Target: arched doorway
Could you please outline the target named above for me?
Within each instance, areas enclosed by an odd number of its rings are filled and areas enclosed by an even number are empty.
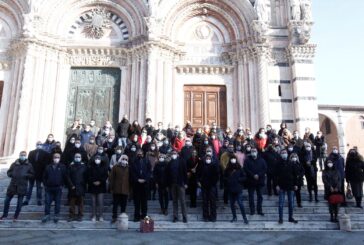
[[[336,126],[334,122],[330,118],[325,115],[321,114],[319,114],[320,130],[323,134],[325,136],[326,142],[328,146],[328,152],[331,152],[333,146],[339,146],[339,142],[338,131]]]

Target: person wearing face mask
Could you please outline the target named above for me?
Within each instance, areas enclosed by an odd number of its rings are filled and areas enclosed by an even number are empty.
[[[13,163],[11,165],[7,172],[7,177],[11,178],[10,183],[7,189],[4,205],[3,215],[1,216],[0,220],[4,220],[7,218],[11,201],[14,196],[17,195],[17,204],[14,216],[12,221],[16,221],[21,211],[23,200],[27,192],[28,181],[34,178],[34,171],[32,165],[29,161],[27,157],[27,153],[25,151],[21,151],[17,160]]]
[[[263,200],[262,193],[262,188],[265,184],[265,177],[267,170],[267,165],[264,159],[260,157],[256,148],[252,148],[250,156],[246,160],[244,164],[244,170],[247,175],[247,183],[249,198],[250,214],[253,215],[255,214],[255,207],[254,194],[257,193],[257,213],[262,216],[264,216],[262,209],[262,204]]]
[[[200,153],[200,149],[199,149],[201,145],[203,140],[202,137],[202,129],[200,128],[198,128],[194,136],[193,135],[193,139],[192,142],[194,146],[198,153],[199,151]]]
[[[112,155],[115,154],[115,150],[117,146],[118,148],[118,139],[113,136],[110,136],[105,142],[102,146],[104,147],[104,150],[106,154],[107,154],[109,159],[111,159]]]
[[[309,142],[309,143],[313,144],[314,142],[315,137],[313,133],[311,133],[311,129],[307,127],[306,129],[305,127],[305,133],[303,139],[305,142]]]
[[[221,146],[219,151],[219,155],[217,155],[219,160],[220,160],[222,155],[226,152],[228,151],[229,142],[228,140],[224,140],[222,146]]]
[[[72,189],[72,184],[67,173],[67,170],[64,164],[61,163],[61,157],[59,153],[53,154],[51,163],[45,169],[43,176],[43,181],[45,189],[45,215],[42,219],[42,223],[47,223],[50,219],[50,211],[52,202],[55,202],[54,221],[56,224],[59,220],[59,217],[61,204],[62,192],[63,187],[66,186]]]
[[[211,156],[206,156],[197,173],[198,185],[202,190],[203,210],[203,218],[204,222],[210,221],[212,222],[216,222],[216,210],[217,188],[217,184],[219,177],[219,169],[217,164],[213,162]]]
[[[179,132],[177,137],[174,140],[172,148],[178,152],[179,153],[180,153],[185,144],[185,135],[184,131],[180,131],[182,132]]]
[[[134,215],[134,221],[137,222],[143,219],[147,216],[147,212],[148,206],[147,206],[149,183],[151,176],[151,165],[147,158],[145,158],[141,149],[137,150],[137,157],[131,165],[130,174],[133,192],[134,198],[134,208],[135,206]]]
[[[235,133],[234,142],[234,146],[238,145],[238,144],[242,145],[244,143],[245,139],[245,134],[243,130],[238,130],[236,134]]]
[[[53,152],[52,151],[55,147],[55,142],[53,134],[49,134],[46,141],[44,142],[42,146],[43,150],[49,153]]]
[[[339,152],[339,150],[337,146],[332,147],[332,151],[329,155],[327,159],[332,161],[336,170],[339,172],[341,183],[341,188],[340,192],[343,193],[345,193],[345,161],[344,159]],[[345,195],[343,195],[344,199],[344,202],[340,205],[345,207],[347,205],[346,202]]]
[[[125,149],[124,153],[129,156],[129,161],[131,160],[130,157],[131,157],[130,154],[131,154],[135,155],[137,150],[141,149],[141,146],[139,142],[139,138],[138,135],[133,135],[131,138],[131,140]]]
[[[214,156],[219,156],[220,153],[221,143],[216,133],[212,133],[210,139],[210,143],[211,141],[212,148],[214,152]]]
[[[199,151],[199,158],[201,158],[201,159],[205,156],[207,148],[210,148],[211,147],[211,143],[209,138],[208,137],[204,137],[202,141],[201,140],[201,145],[198,147]]]
[[[141,129],[146,131],[148,136],[153,136],[153,131],[154,133],[155,129],[152,125],[152,120],[149,118],[146,119],[146,125],[142,128],[144,129]]]
[[[73,135],[71,138],[69,138],[65,145],[65,148],[61,156],[61,162],[67,166],[73,161],[74,153],[75,143],[76,139]]]
[[[156,145],[153,143],[151,143],[149,149],[145,155],[151,166],[151,177],[149,183],[149,189],[148,196],[148,200],[155,200],[156,190],[157,192],[155,179],[153,173],[155,166],[159,159],[159,152]]]
[[[92,207],[92,215],[91,219],[94,223],[97,220],[103,222],[103,207],[104,193],[106,193],[106,181],[108,177],[108,166],[102,160],[100,156],[96,156],[93,162],[90,163],[87,172],[88,193],[91,193]]]
[[[76,138],[74,146],[70,151],[70,155],[73,156],[77,153],[81,154],[82,160],[82,162],[87,163],[88,163],[88,160],[87,153],[84,148],[83,146],[82,148],[81,142],[78,138],[77,140]],[[73,160],[73,157],[72,158]]]
[[[145,140],[143,144],[142,145],[142,149],[144,154],[146,154],[149,150],[150,152],[150,148],[153,143],[154,145],[153,139],[152,141],[152,136],[147,135]]]
[[[104,143],[105,139],[106,141],[108,137],[113,136],[115,137],[116,135],[115,131],[110,121],[106,121],[104,125],[100,130],[98,136],[98,138],[101,138],[98,141],[100,145]]]
[[[168,189],[167,168],[166,156],[164,154],[160,154],[159,157],[158,161],[155,166],[153,171],[153,175],[156,185],[156,187],[158,191],[158,198],[161,210],[162,215],[168,215],[169,194]]]
[[[130,175],[129,160],[127,155],[122,155],[119,160],[117,164],[113,166],[109,175],[109,183],[110,191],[112,195],[113,202],[112,215],[112,219],[111,223],[116,223],[118,215],[118,209],[120,206],[121,213],[125,213],[126,211],[127,202],[130,189],[129,182],[130,184]]]
[[[153,134],[153,138],[157,138],[157,135],[160,134],[161,134],[160,138],[163,138],[167,136],[167,132],[164,128],[163,130],[163,122],[158,122],[157,127],[154,131]]]
[[[168,184],[172,195],[173,203],[173,222],[178,222],[178,201],[181,205],[182,213],[184,223],[187,223],[187,212],[185,198],[185,191],[188,187],[187,176],[187,171],[186,162],[182,158],[178,157],[178,153],[174,149],[171,153],[171,161],[169,161],[167,168]]]
[[[86,125],[85,129],[80,133],[81,146],[83,146],[87,143],[89,142],[90,138],[91,137],[95,135],[92,133],[90,125]]]
[[[325,137],[323,136],[321,131],[318,131],[313,143],[314,143],[316,156],[319,163],[320,170],[322,173],[323,169],[323,164],[326,159],[327,152],[326,154],[327,145],[325,142]]]
[[[237,220],[235,205],[236,201],[238,204],[245,224],[248,224],[248,219],[247,219],[243,202],[243,187],[246,180],[246,174],[242,167],[238,164],[236,158],[232,157],[224,173],[224,177],[229,195],[230,206],[232,213],[233,217],[231,222],[236,222]]]
[[[280,126],[280,131],[279,129],[278,135],[282,137],[284,133],[284,130],[288,129],[287,128],[287,124],[283,122],[282,122]]]
[[[237,159],[238,163],[242,168],[244,164],[244,162],[246,157],[244,151],[243,153],[243,149],[242,145],[239,144],[235,146],[235,155]]]
[[[307,184],[307,188],[309,193],[309,201],[312,202],[312,191],[314,191],[315,199],[316,202],[319,202],[318,198],[317,173],[318,170],[317,165],[317,158],[315,152],[312,148],[311,144],[305,142],[305,146],[301,154],[300,158],[300,162],[302,163],[305,170],[305,176]]]
[[[114,165],[116,165],[120,158],[123,153],[123,148],[121,146],[117,146],[115,149],[115,154],[113,154],[110,160],[109,166],[108,169],[111,170]]]
[[[290,161],[293,165],[295,169],[297,175],[297,179],[296,186],[297,184],[297,189],[294,190],[295,194],[297,205],[298,208],[302,208],[301,195],[301,189],[304,184],[303,178],[305,173],[305,171],[302,165],[299,160],[299,156],[295,153],[292,153],[289,157]]]
[[[90,125],[89,123],[90,127],[90,130],[93,134],[95,137],[99,134],[100,129],[101,128],[97,127],[96,122],[93,118],[91,121],[90,119]]]
[[[71,137],[79,137],[81,132],[81,125],[80,125],[78,120],[74,121],[72,125],[68,128],[67,127],[66,134],[68,140]]]
[[[275,177],[275,172],[277,165],[280,160],[280,149],[277,151],[271,144],[263,154],[262,152],[262,156],[266,162],[267,166],[267,175],[266,173],[267,179],[267,192],[268,196],[272,196],[272,194],[276,195],[277,197],[278,193],[275,187],[276,186]]]
[[[304,144],[304,143],[303,139],[301,139],[298,131],[296,129],[293,133],[293,137],[291,141],[293,145],[294,149],[294,152],[297,153],[298,153],[301,148],[302,150],[302,148]]]
[[[95,157],[100,156],[103,163],[104,162],[107,166],[111,165],[109,163],[109,159],[107,155],[104,151],[104,148],[102,146],[98,146],[95,155],[94,154],[88,162],[90,162],[88,163],[94,162],[95,158]]]
[[[183,130],[186,134],[187,137],[192,138],[194,136],[195,132],[190,121],[186,121],[185,128],[184,126]]]
[[[50,155],[52,155],[56,153],[60,154],[61,156],[63,152],[61,146],[61,142],[57,141],[55,143],[55,146],[52,150]]]
[[[332,161],[328,159],[325,163],[325,169],[322,174],[322,180],[324,184],[325,194],[324,196],[325,200],[329,200],[330,195],[340,193],[341,187],[341,178],[339,173],[335,167],[333,162]],[[337,215],[338,217],[339,208],[339,204],[333,204],[329,203],[330,221],[333,222],[338,222]]]
[[[128,142],[127,141],[129,134],[128,136],[128,131],[130,127],[131,126],[127,115],[124,115],[122,119],[118,124],[117,130],[116,131],[117,135],[121,142],[121,146],[124,148],[125,148]]]
[[[91,136],[89,140],[89,142],[85,143],[84,148],[87,154],[87,157],[89,161],[97,152],[98,147],[95,141],[95,137],[93,136]]]
[[[190,138],[186,138],[185,143],[182,149],[181,148],[180,157],[186,161],[191,158],[192,154],[192,153],[195,149]]]
[[[244,144],[248,144],[255,147],[256,145],[255,146],[255,141],[252,133],[250,129],[246,129],[246,137],[244,142],[246,143]]]
[[[364,160],[362,155],[358,153],[359,152],[355,149],[351,149],[348,153],[346,160],[345,173],[347,183],[350,184],[352,191],[354,197],[356,202],[356,207],[363,209],[362,208],[363,187],[364,177]]]
[[[226,205],[228,204],[228,193],[226,185],[225,180],[223,177],[223,173],[224,173],[229,162],[232,157],[236,157],[234,149],[234,145],[231,143],[230,142],[227,148],[227,151],[221,155],[220,161],[219,166],[220,164],[220,189],[221,187],[224,191],[223,198],[225,206]]]
[[[140,136],[142,132],[142,129],[139,124],[137,120],[135,120],[131,125],[128,130],[128,136],[131,141],[133,140],[134,136],[135,135]]]
[[[298,183],[297,185],[298,180],[297,178],[298,174],[292,160],[288,158],[288,153],[285,149],[281,151],[279,160],[275,170],[275,177],[276,189],[279,194],[279,219],[278,223],[283,225],[283,210],[285,201],[285,197],[287,194],[288,201],[289,217],[288,221],[292,223],[298,223],[298,221],[293,218],[294,191],[298,189]]]
[[[200,160],[198,157],[197,151],[193,150],[191,153],[190,157],[185,160],[186,162],[187,169],[188,187],[187,191],[190,196],[190,207],[192,208],[196,208],[197,190],[198,187],[197,182],[197,172],[200,164]]]
[[[69,190],[70,202],[69,217],[68,222],[76,220],[78,221],[82,221],[83,214],[84,208],[84,198],[86,190],[87,178],[87,169],[86,164],[82,161],[82,157],[80,153],[76,153],[74,157],[74,161],[70,164],[68,173],[72,188]],[[76,216],[76,205],[78,209],[78,213]]]
[[[243,126],[243,124],[239,123],[237,129],[234,134],[235,137],[242,136],[246,135],[245,134]]]
[[[23,203],[24,206],[28,205],[29,202],[31,198],[34,185],[35,183],[36,185],[36,190],[37,204],[38,206],[42,205],[42,184],[43,174],[46,166],[50,163],[51,159],[51,155],[42,149],[42,144],[39,140],[36,145],[36,149],[29,152],[29,156],[28,157],[29,161],[32,165],[34,172],[34,178],[29,180],[29,183],[25,201]]]
[[[159,148],[159,152],[166,155],[166,154],[170,154],[173,149],[168,138],[165,138],[163,142],[163,145]]]
[[[293,144],[292,143],[287,146],[287,151],[289,158],[290,156],[290,155],[294,153],[299,153],[294,150],[296,150]]]
[[[256,135],[255,134],[254,140],[256,147],[257,148],[259,152],[264,152],[266,150],[267,144],[267,136],[264,128],[260,128]]]

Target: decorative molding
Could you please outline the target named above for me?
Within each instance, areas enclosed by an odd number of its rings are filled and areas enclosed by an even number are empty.
[[[296,120],[294,121],[299,122],[318,122],[319,120],[319,118],[296,118]]]
[[[115,67],[125,66],[127,61],[127,52],[123,49],[101,48],[93,48],[95,49],[87,48],[77,48],[68,50],[69,56],[69,64],[72,66],[117,66]]]
[[[212,75],[221,74],[219,75],[229,74],[233,72],[234,68],[233,66],[213,66],[195,65],[197,66],[189,65],[183,66],[185,65],[181,66],[177,66],[176,69],[178,73],[183,74],[214,74]]]
[[[273,48],[271,52],[273,61],[274,62],[278,64],[280,64],[284,63],[285,64],[289,62],[289,61],[286,49],[279,49]]]
[[[295,60],[312,59],[315,57],[316,49],[317,45],[315,44],[307,44],[305,45],[289,45],[289,47],[287,49],[287,53],[289,54],[291,61],[292,64]]]

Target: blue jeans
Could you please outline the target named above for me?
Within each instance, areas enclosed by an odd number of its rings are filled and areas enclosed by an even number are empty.
[[[253,215],[255,212],[255,205],[254,196],[254,192],[256,192],[257,196],[257,213],[262,213],[262,206],[263,198],[261,190],[261,187],[250,187],[248,188],[249,200],[250,211]]]
[[[234,218],[238,217],[237,216],[236,214],[235,203],[237,202],[240,208],[241,213],[244,219],[246,219],[246,215],[243,202],[243,193],[242,191],[239,193],[229,193],[229,197],[231,210]]]
[[[119,138],[119,146],[121,143],[121,145],[125,150],[125,148],[127,145],[128,144],[127,139],[126,137],[121,137],[123,138]]]
[[[11,201],[14,196],[15,195],[8,195],[7,193],[4,204],[3,217],[7,217],[8,215],[10,205]],[[23,201],[24,195],[18,195],[16,210],[14,216],[14,218],[18,218],[19,215],[21,210]]]
[[[62,194],[62,188],[50,188],[45,190],[45,215],[49,215],[50,213],[50,208],[53,201],[55,202],[55,214],[56,216],[59,215],[60,211],[61,198]]]
[[[289,219],[292,219],[293,217],[293,205],[294,199],[293,201],[294,196],[293,191],[289,190],[280,190],[279,193],[279,219],[282,220],[283,220],[283,211],[285,200],[286,193],[288,198],[289,215]]]
[[[35,182],[36,184],[36,193],[37,201],[41,201],[42,199],[42,182],[40,180],[36,180],[32,179],[28,181],[30,182],[29,183],[26,197],[26,201],[30,202],[29,201],[31,198],[34,185]]]

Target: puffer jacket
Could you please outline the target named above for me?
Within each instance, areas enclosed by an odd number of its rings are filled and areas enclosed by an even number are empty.
[[[23,162],[18,159],[12,164],[7,172],[8,177],[12,178],[11,179],[10,183],[7,190],[7,195],[25,195],[27,191],[28,184],[28,180],[34,178],[34,172],[33,168],[31,164],[27,159]]]

